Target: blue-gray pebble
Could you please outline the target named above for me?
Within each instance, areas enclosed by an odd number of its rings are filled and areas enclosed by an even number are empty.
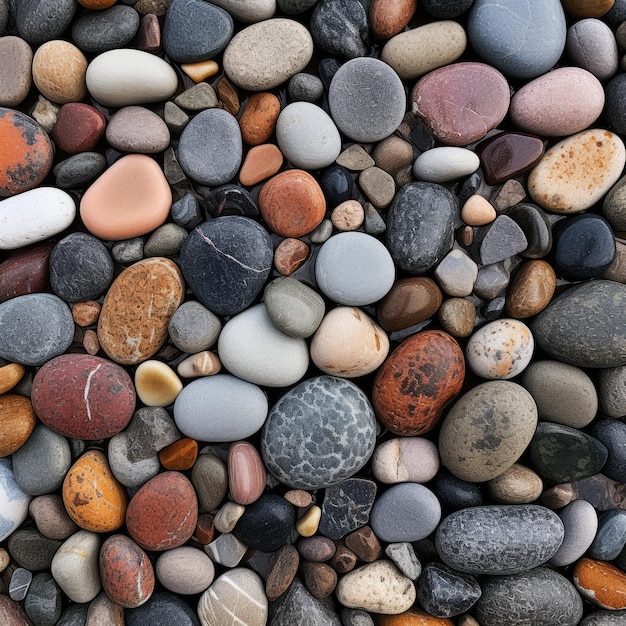
[[[590,434],[607,448],[608,453],[608,457],[606,462],[602,469],[602,473],[614,480],[621,483],[626,482],[626,424],[618,419],[603,419],[595,422],[591,430]],[[613,382],[617,385],[618,381],[614,378]],[[617,390],[613,393],[620,393]]]
[[[610,128],[620,135],[626,134],[626,73],[620,73],[611,80],[605,87],[605,100],[604,117]]]
[[[173,593],[164,591],[155,591],[146,603],[137,608],[124,610],[125,626],[173,626],[201,626],[200,622],[195,611],[185,600]]]
[[[24,607],[26,614],[35,625],[42,626],[51,626],[56,625],[61,615],[62,607],[62,593],[60,588],[49,573],[39,573],[33,579],[30,586],[24,601]]]
[[[614,510],[605,512],[601,515],[598,524],[598,528],[595,538],[588,550],[588,555],[590,558],[604,561],[611,561],[619,556],[626,544],[626,511],[622,510]]]
[[[15,5],[15,24],[19,35],[31,45],[38,45],[51,40],[60,38],[69,25],[77,9],[78,5],[75,0],[19,0]]]
[[[140,17],[136,10],[129,6],[115,5],[101,11],[93,11],[78,19],[72,27],[71,33],[73,42],[82,52],[97,54],[114,49],[125,47],[137,33],[140,22]]]
[[[303,101],[313,103],[320,99],[323,94],[323,84],[320,78],[312,74],[304,73],[298,73],[289,80],[288,87],[289,95],[292,101]]]
[[[327,53],[350,59],[366,56],[369,44],[369,32],[367,15],[363,4],[358,0],[320,0],[315,7],[310,22],[311,34],[316,45]]]

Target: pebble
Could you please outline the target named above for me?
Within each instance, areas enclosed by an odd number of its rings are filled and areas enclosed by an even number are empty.
[[[435,270],[434,275],[442,290],[445,294],[454,297],[470,296],[478,274],[478,267],[474,261],[462,250],[458,249],[452,249],[441,261]]]
[[[61,40],[47,41],[38,48],[33,57],[32,70],[33,82],[44,97],[55,103],[73,102],[82,100],[87,94],[85,79],[87,68],[87,60],[80,50],[71,43]]]
[[[304,562],[301,567],[304,582],[308,590],[315,598],[320,599],[328,597],[335,589],[337,582],[337,572],[325,563],[316,563]]]
[[[392,176],[383,170],[377,167],[370,167],[361,172],[358,179],[359,185],[365,195],[374,207],[378,209],[386,209],[391,203],[395,195],[396,190],[396,186]]]
[[[523,264],[514,277],[508,289],[505,307],[505,312],[513,318],[522,319],[535,315],[545,308],[552,299],[556,288],[557,278],[554,269],[547,262],[538,259],[528,261]]]
[[[507,504],[525,504],[534,502],[539,498],[543,490],[543,482],[539,476],[532,470],[522,465],[515,463],[502,474],[488,482],[487,486],[489,493],[494,500]]]
[[[614,77],[607,85],[605,91],[606,100],[604,116],[609,126],[617,132],[622,133],[624,128],[624,111],[621,100],[626,85],[621,74]]]
[[[615,510],[602,513],[598,521],[598,526],[596,535],[591,545],[588,550],[588,556],[591,558],[605,561],[609,561],[617,558],[622,551],[626,542],[626,512],[619,510]]]
[[[175,98],[174,104],[184,110],[194,112],[201,111],[205,109],[214,108],[218,106],[217,94],[213,88],[204,81],[187,89]],[[185,127],[188,123],[188,119],[185,123]]]
[[[61,616],[62,604],[61,590],[50,574],[46,573],[41,573],[34,576],[24,601],[24,610],[32,622],[46,626],[56,624]]]
[[[583,618],[581,622],[579,622],[580,626],[617,626],[626,614],[626,611],[600,610],[592,613]]]
[[[62,499],[58,494],[46,494],[32,499],[29,506],[29,514],[33,519],[39,532],[47,538],[65,540],[75,533],[78,529],[75,523],[71,520],[64,507]]]
[[[378,305],[376,311],[379,322],[386,331],[396,331],[416,325],[432,317],[441,308],[443,296],[440,289],[432,279],[424,277],[415,277],[396,280],[391,289]]]
[[[351,59],[364,57],[367,53],[369,40],[368,23],[368,18],[365,6],[352,0],[320,0],[315,7],[310,22],[310,28],[315,44],[325,52],[329,54]]]
[[[608,458],[606,464],[602,467],[602,472],[608,477],[619,482],[624,482],[625,473],[623,467],[623,462],[624,454],[622,451],[626,436],[626,426],[621,421],[610,419],[601,419],[595,422],[590,432],[591,435],[607,448],[608,452]],[[602,560],[612,560],[606,558]]]
[[[347,200],[334,208],[331,215],[331,220],[334,227],[340,231],[349,231],[358,230],[366,219],[364,207],[358,201],[352,200]],[[372,234],[366,227],[366,234]]]
[[[105,133],[106,119],[102,113],[94,107],[82,103],[70,102],[62,106],[52,129],[52,137],[60,148],[69,154],[73,154],[94,149]]]
[[[283,165],[283,155],[277,146],[273,144],[261,144],[250,149],[245,157],[239,173],[239,183],[246,186],[253,186],[260,182],[277,174]]]
[[[287,276],[291,274],[301,267],[306,261],[310,254],[310,248],[306,243],[298,239],[292,238],[286,238],[279,244],[274,252],[274,265],[281,274]]]
[[[266,472],[261,458],[256,448],[247,442],[242,441],[231,444],[228,451],[228,468],[230,497],[237,503],[241,505],[249,505],[258,499],[264,491],[266,484]]]
[[[352,171],[361,171],[376,164],[371,157],[360,144],[352,144],[342,151],[336,161],[337,164]]]
[[[72,27],[71,32],[72,39],[79,49],[85,53],[99,54],[107,51],[126,47],[138,32],[140,24],[139,14],[131,6],[114,5],[101,11],[87,13],[76,21]]]
[[[288,91],[290,98],[294,101],[309,102],[313,103],[318,101],[322,97],[324,88],[322,81],[316,76],[305,72],[301,72],[291,77],[288,84]]]
[[[205,307],[196,301],[188,301],[181,304],[172,315],[168,324],[168,333],[173,343],[179,350],[192,354],[211,348],[216,342],[222,327],[219,318]]]
[[[15,25],[21,37],[32,45],[37,45],[58,37],[66,30],[76,11],[77,5],[70,0],[62,0],[58,2],[51,0],[27,0],[18,4],[14,8]]]
[[[431,149],[424,152],[418,156],[413,165],[413,174],[416,179],[434,183],[446,183],[468,176],[478,169],[480,160],[476,153],[464,148],[446,146]]]
[[[576,562],[573,572],[573,579],[575,587],[585,599],[602,608],[614,610],[626,609],[626,602],[624,602],[624,593],[626,589],[626,577],[623,571],[609,563],[587,558],[582,558]]]
[[[124,623],[128,626],[145,626],[149,624],[156,626],[163,626],[174,623],[181,626],[201,626],[197,613],[181,598],[167,591],[155,591],[149,600],[140,607],[123,612],[120,618],[120,624]]]
[[[9,35],[0,39],[0,59],[2,59],[2,67],[0,71],[0,86],[2,93],[0,97],[0,107],[15,107],[22,103],[30,90],[32,83],[31,69],[33,56],[32,50],[28,43],[19,37]]]
[[[528,245],[528,241],[523,230],[513,219],[506,215],[499,215],[494,221],[477,232],[472,248],[475,256],[479,259],[482,265],[491,265],[505,260],[516,254],[524,253]]]
[[[121,152],[129,152],[147,154],[162,152],[168,147],[170,140],[170,134],[164,121],[157,115],[148,109],[136,106],[129,106],[118,110],[110,119],[106,131],[106,138],[110,145]]]
[[[272,626],[290,626],[294,623],[306,623],[306,620],[311,620],[315,623],[322,623],[331,626],[341,626],[342,622],[336,612],[332,603],[329,599],[318,599],[312,596],[300,580],[296,577],[285,593],[275,602],[272,612]]]
[[[169,591],[183,595],[192,595],[204,592],[214,580],[215,570],[213,563],[205,553],[191,546],[181,546],[160,554],[155,565],[155,571],[158,581]]]
[[[416,587],[418,602],[431,614],[437,617],[451,617],[463,613],[476,603],[481,594],[481,587],[473,576],[457,572],[443,565],[431,563],[425,567]]]
[[[568,28],[566,44],[566,51],[576,65],[590,72],[600,80],[608,80],[614,75],[618,68],[618,50],[613,32],[609,26],[600,20],[592,17],[588,17],[573,24]]]
[[[470,226],[483,226],[493,222],[496,218],[496,213],[495,209],[491,203],[481,196],[474,194],[467,199],[463,205],[460,216],[463,221]]]
[[[336,547],[334,542],[329,538],[321,536],[315,536],[300,540],[297,545],[297,551],[302,557],[308,561],[315,562],[324,562],[330,559],[336,553]]]
[[[214,3],[231,13],[233,18],[245,23],[256,22],[272,18],[276,10],[276,0],[254,0],[243,5],[237,0],[219,0]]]
[[[106,160],[101,154],[93,152],[84,152],[72,156],[57,164],[53,171],[57,186],[64,189],[71,189],[84,188],[91,184],[99,175],[103,173],[106,167]]]
[[[605,416],[619,418],[626,414],[626,387],[625,383],[626,369],[622,366],[613,368],[599,370],[598,375],[598,396],[601,411]]]
[[[158,456],[159,460],[165,469],[180,471],[191,469],[197,460],[198,452],[198,444],[195,440],[187,438],[183,438],[164,448],[159,452]]]
[[[182,383],[171,368],[160,361],[154,360],[149,360],[141,363],[137,368],[135,372],[135,386],[139,399],[147,406],[168,406],[172,404],[182,389]]]
[[[156,455],[136,461],[129,460],[129,452],[128,437],[126,432],[122,431],[110,439],[107,451],[111,470],[115,478],[123,485],[130,488],[135,488],[139,487],[158,474],[160,469],[159,460]]]
[[[325,170],[323,174],[319,179],[321,189],[324,194],[327,203],[330,207],[334,208],[345,202],[350,200],[353,196],[354,186],[352,176],[347,169],[339,165],[333,165]]]
[[[280,102],[274,94],[266,92],[253,93],[250,97],[239,122],[243,140],[249,145],[255,146],[263,143],[269,140],[274,131],[281,108]]]
[[[1,393],[0,398],[0,457],[7,457],[21,448],[30,436],[37,423],[37,418],[29,399],[16,394]]]
[[[565,529],[565,534],[562,544],[550,560],[550,563],[558,567],[567,566],[577,561],[587,550],[594,540],[598,526],[598,517],[592,504],[582,499],[573,501],[559,512]]]
[[[230,568],[237,567],[242,561],[248,550],[247,546],[231,533],[223,533],[216,539],[204,547],[205,551],[215,563]]]
[[[626,227],[626,206],[624,202],[624,193],[626,190],[624,186],[626,182],[625,178],[620,178],[605,197],[603,201],[603,211],[604,215],[613,227],[617,230],[624,230]]]

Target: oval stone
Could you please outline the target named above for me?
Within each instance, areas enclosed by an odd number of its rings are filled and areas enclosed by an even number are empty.
[[[141,626],[163,624],[175,624],[179,626],[201,626],[196,612],[185,600],[170,592],[159,590],[154,592],[150,599],[143,605],[134,609],[125,611],[119,621],[123,619],[126,626]]]
[[[571,135],[582,131],[592,125],[603,111],[605,99],[603,86],[595,76],[586,70],[575,67],[562,67],[547,73],[526,84],[516,92],[511,101],[510,113],[513,123],[527,132],[544,136],[562,136]]]
[[[538,499],[543,490],[543,482],[539,476],[532,470],[522,465],[516,463],[499,476],[487,483],[488,492],[494,500],[507,504],[525,504],[533,502]]]
[[[168,590],[178,594],[189,595],[203,592],[213,582],[215,571],[213,563],[204,551],[191,546],[182,546],[162,553],[156,561],[155,569],[158,580]]]
[[[251,25],[237,33],[231,40],[225,50],[223,59],[224,69],[229,78],[239,87],[252,91],[260,91],[274,88],[286,81],[292,76],[303,70],[310,60],[313,52],[313,41],[309,32],[301,23],[285,18],[275,18]]]
[[[4,59],[0,72],[0,106],[13,107],[20,105],[27,96],[32,83],[31,69],[33,54],[32,50],[28,43],[19,37],[13,36],[4,36],[0,41],[0,58]]]
[[[282,396],[271,410],[262,433],[261,450],[267,469],[279,480],[292,488],[315,489],[330,486],[352,476],[364,466],[373,452],[375,440],[375,421],[373,409],[364,393],[354,384],[346,380],[329,376],[319,376],[302,382]]]
[[[465,361],[458,343],[449,335],[442,331],[425,331],[416,334],[402,343],[385,362],[378,372],[373,385],[372,400],[378,419],[393,433],[405,436],[418,435],[432,430],[440,419],[443,410],[459,392],[462,386],[465,374]]]
[[[11,459],[7,458],[0,458],[0,541],[7,539],[24,521],[28,514],[28,510],[31,497],[22,491],[17,484],[12,469]]]
[[[6,457],[17,451],[27,440],[35,427],[37,419],[29,398],[20,395],[7,393],[3,391],[0,395],[0,457]],[[3,368],[0,368],[0,376]],[[3,367],[12,367],[8,365]]]
[[[264,494],[252,503],[246,506],[241,517],[237,520],[232,533],[249,548],[266,552],[273,552],[287,543],[295,521],[295,508],[280,495],[269,493]]]
[[[542,207],[554,212],[567,214],[576,213],[589,208],[601,200],[621,176],[626,160],[626,150],[620,137],[606,130],[597,128],[584,131],[561,140],[546,152],[540,161],[530,174],[528,180],[528,190],[534,201]]]
[[[31,293],[46,292],[50,290],[49,279],[49,257],[54,245],[53,243],[43,243],[13,253],[9,258],[0,264],[0,302]]]
[[[613,610],[626,609],[626,573],[609,563],[593,559],[583,558],[576,563],[573,572],[573,578],[574,584],[583,597],[594,604],[603,608]]]
[[[266,484],[266,473],[261,456],[253,445],[243,440],[230,445],[228,452],[228,470],[230,495],[233,501],[244,506],[256,501],[264,491]]]
[[[268,399],[260,388],[253,384],[242,380],[228,374],[218,374],[213,376],[201,378],[192,382],[183,389],[176,399],[174,406],[174,417],[176,424],[184,435],[201,441],[228,442],[246,438],[258,431],[265,421],[268,411]]]
[[[424,483],[435,477],[439,468],[439,457],[437,448],[434,443],[426,439],[418,437],[401,437],[388,440],[377,446],[373,454],[371,464],[373,473],[376,479],[384,483],[401,483],[405,482]]]
[[[458,571],[471,574],[510,575],[530,570],[548,561],[555,553],[563,541],[564,529],[561,519],[551,510],[539,505],[528,504],[524,505],[491,505],[461,509],[444,518],[437,530],[435,539],[438,555],[448,566]]]
[[[468,176],[477,170],[480,165],[479,157],[472,151],[464,148],[447,146],[429,149],[418,156],[413,165],[413,174],[417,179],[435,183],[441,183],[450,182]]]
[[[72,40],[83,52],[95,54],[127,46],[136,35],[140,24],[140,16],[132,7],[115,4],[108,9],[88,12],[77,20],[72,26],[71,33]]]
[[[518,319],[523,319],[537,314],[547,306],[553,297],[556,288],[557,280],[555,272],[551,265],[545,261],[538,259],[525,262],[515,275],[508,288],[506,297],[505,312],[512,317]]]
[[[374,0],[369,7],[368,17],[373,36],[379,39],[388,39],[403,30],[414,15],[417,5],[416,0],[402,0],[390,3],[380,0]]]
[[[144,107],[130,106],[118,110],[111,118],[107,126],[105,135],[108,142],[112,147],[121,152],[129,152],[147,154],[162,152],[168,147],[170,140],[170,132],[165,122],[155,113]]]
[[[587,500],[579,499],[570,503],[559,512],[565,531],[564,541],[550,561],[551,564],[559,567],[570,565],[579,559],[587,550],[594,540],[598,526],[598,518],[595,508]]]
[[[498,380],[480,384],[463,395],[449,411],[442,424],[439,439],[439,449],[442,463],[457,477],[470,482],[482,482],[490,480],[500,475],[517,461],[532,439],[537,423],[537,407],[531,395],[521,386],[510,381]]]
[[[125,270],[115,279],[108,292],[103,304],[98,323],[98,337],[101,347],[111,359],[122,364],[137,364],[153,356],[165,342],[170,318],[183,301],[185,290],[183,278],[177,265],[167,258],[154,257],[136,263]]]
[[[600,80],[609,80],[618,69],[618,50],[615,36],[609,25],[599,19],[589,17],[578,21],[571,25],[568,30],[566,44],[566,52],[576,65],[589,71]]]

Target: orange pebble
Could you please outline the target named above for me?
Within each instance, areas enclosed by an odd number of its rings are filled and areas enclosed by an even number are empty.
[[[184,471],[190,469],[194,464],[198,455],[198,444],[196,440],[188,438],[183,438],[166,447],[159,452],[159,459],[164,468],[168,470]]]
[[[252,186],[277,173],[280,169],[283,163],[283,155],[277,146],[273,144],[261,144],[250,149],[242,165],[239,176],[240,184],[247,186]]]
[[[247,144],[255,146],[264,143],[270,138],[274,131],[277,119],[280,113],[280,102],[276,96],[270,93],[264,92],[251,94],[246,107],[240,119],[240,126],[243,139]]]
[[[95,10],[103,10],[108,8],[114,5],[117,0],[78,0],[79,4],[84,7],[88,9]]]
[[[398,615],[380,615],[378,619],[377,626],[455,626],[451,619],[435,617],[419,609],[411,609],[408,611]]]
[[[207,545],[212,542],[215,535],[214,516],[208,513],[206,514],[201,514],[198,518],[195,533],[195,537],[201,545]]]
[[[10,363],[0,368],[0,394],[3,394],[13,388],[21,380],[25,373],[25,368],[23,365],[16,363]]]
[[[4,394],[0,396],[0,457],[7,457],[20,448],[27,440],[34,428],[37,420],[33,407],[29,398],[20,395],[12,394]]]
[[[181,68],[194,82],[198,83],[208,78],[217,74],[219,70],[218,64],[215,61],[209,60],[193,63],[185,63],[181,64]]]
[[[626,609],[626,573],[609,563],[602,561],[583,558],[577,562],[573,572],[573,580],[575,585],[585,599],[603,608],[613,610]]]

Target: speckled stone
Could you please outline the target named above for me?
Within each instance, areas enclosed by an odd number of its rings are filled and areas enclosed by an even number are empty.
[[[626,541],[626,511],[618,509],[602,513],[599,518],[596,535],[588,550],[587,554],[590,558],[605,561],[610,561],[618,558],[624,548]]]
[[[311,32],[315,44],[325,52],[334,55],[350,59],[365,56],[368,49],[369,39],[368,18],[365,7],[359,2],[352,0],[320,0],[315,6],[310,23]]]
[[[555,553],[563,541],[564,528],[560,518],[551,510],[539,505],[490,505],[459,510],[444,518],[437,530],[436,543],[438,554],[447,565],[458,571],[471,574],[510,575],[530,570],[548,561]]]
[[[616,418],[620,418],[626,414],[626,366],[619,367],[600,370],[598,378],[598,392],[601,411],[605,416]]]
[[[93,152],[82,152],[60,162],[55,167],[53,171],[57,186],[64,189],[70,189],[85,188],[95,180],[106,169],[106,160],[104,156],[99,153]]]
[[[375,432],[374,413],[366,397],[358,387],[349,381],[329,376],[320,376],[302,382],[282,396],[271,410],[262,433],[261,448],[264,460],[270,472],[283,483],[295,488],[313,489],[327,487],[351,476],[363,467],[373,452]],[[295,442],[278,446],[277,442]],[[307,441],[316,443],[307,447]]]
[[[288,92],[292,101],[316,102],[320,99],[323,93],[323,83],[318,77],[312,74],[302,72],[295,75],[289,80],[288,87]]]
[[[39,626],[52,626],[56,624],[61,616],[62,606],[62,595],[61,590],[50,574],[46,572],[38,574],[34,577],[24,600],[24,608],[27,615],[33,622]]]
[[[146,603],[137,608],[125,611],[123,616],[126,626],[168,626],[172,624],[179,626],[201,626],[197,613],[184,599],[175,594],[165,591],[156,591]]]
[[[139,14],[131,7],[117,4],[101,11],[92,11],[81,17],[73,24],[71,32],[72,39],[82,52],[97,54],[113,49],[126,47],[136,35],[140,25]]]
[[[586,616],[579,622],[579,626],[620,626],[620,624],[626,617],[626,611],[622,610],[618,611],[614,610],[598,610]]]
[[[458,615],[465,612],[476,603],[481,594],[480,586],[473,576],[457,572],[444,565],[433,563],[426,565],[416,586],[417,598],[419,604],[427,610],[433,616],[446,618]]]
[[[311,595],[297,576],[288,589],[272,606],[272,618],[270,623],[274,626],[290,626],[309,623],[322,624],[326,626],[341,626],[342,623],[338,616],[331,598],[318,599]]]

